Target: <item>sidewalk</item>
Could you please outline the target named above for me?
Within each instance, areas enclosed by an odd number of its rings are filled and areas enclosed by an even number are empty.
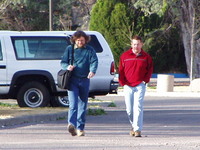
[[[157,89],[151,89],[151,87],[150,87],[147,88],[147,91],[145,95],[148,96],[154,96],[171,97],[200,97],[200,92],[192,92],[190,89],[190,79],[188,78],[174,78],[174,87],[173,92],[157,92]],[[155,78],[151,78],[150,83],[149,82],[150,86],[152,86],[150,85],[156,86],[157,83],[157,79]]]
[[[188,86],[174,86],[173,92],[157,92],[157,90],[156,89],[152,89],[148,87],[147,90],[146,94],[144,95],[149,96],[155,96],[170,97],[200,97],[200,92],[192,92],[190,91],[190,87]]]
[[[147,89],[145,95],[146,96],[151,96],[168,97],[200,97],[200,92],[192,92],[190,89],[190,85],[189,87],[190,81],[190,79],[188,78],[174,78],[174,87],[173,92],[157,92],[156,86],[157,84],[157,78],[151,78],[151,79],[147,87]],[[118,95],[123,95],[123,90],[118,90]]]
[[[16,125],[29,124],[36,123],[40,123],[48,121],[54,121],[59,120],[66,119],[67,115],[67,108],[47,108],[49,107],[43,108],[21,108],[17,106],[13,106],[15,107],[0,107],[0,129],[3,128]],[[15,100],[7,100],[11,103],[16,103]],[[1,104],[3,102],[7,103],[4,100],[0,100]]]

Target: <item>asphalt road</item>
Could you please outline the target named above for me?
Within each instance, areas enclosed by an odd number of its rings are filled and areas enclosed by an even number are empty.
[[[32,150],[30,149],[39,150],[112,150],[177,150],[200,150],[200,120],[199,116],[200,112],[200,98],[190,97],[192,98],[174,97],[156,97],[148,96],[145,98],[144,109],[144,126],[141,138],[130,137],[129,134],[130,126],[126,114],[123,96],[104,96],[100,97],[96,97],[97,99],[108,100],[112,100],[118,107],[105,107],[106,115],[96,116],[87,116],[86,131],[86,137],[72,137],[67,131],[67,121],[65,120],[56,121],[37,124],[26,124],[22,126],[14,126],[0,130],[0,150],[25,150],[23,149]]]

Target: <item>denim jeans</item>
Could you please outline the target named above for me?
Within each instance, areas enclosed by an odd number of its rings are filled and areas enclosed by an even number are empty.
[[[70,81],[70,90],[68,90],[69,107],[68,116],[68,124],[70,124],[74,125],[76,129],[80,130],[84,130],[86,117],[86,112],[88,100],[89,87],[90,81],[88,78],[80,78],[72,77]]]
[[[130,122],[132,126],[133,129],[134,127],[134,131],[141,131],[143,127],[143,102],[146,89],[146,87],[144,83],[143,82],[141,83],[135,87],[133,87],[126,85],[124,87],[125,101],[126,107],[126,111]]]

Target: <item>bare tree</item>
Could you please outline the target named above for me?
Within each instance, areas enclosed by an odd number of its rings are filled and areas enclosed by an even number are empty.
[[[98,0],[77,0],[74,5],[72,11],[73,12],[72,16],[73,20],[73,24],[75,24],[83,30],[88,30],[90,18],[90,14],[92,7],[96,2]]]
[[[0,28],[4,30],[14,30],[21,31],[40,30],[45,30],[47,26],[48,28],[48,22],[45,20],[48,20],[48,12],[43,10],[46,10],[47,5],[45,4],[39,4],[33,1],[23,0],[5,0],[0,2]],[[42,7],[44,6],[45,8]]]
[[[198,0],[181,0],[179,1],[180,11],[180,23],[182,34],[182,38],[185,50],[185,55],[187,67],[187,70],[190,75],[190,79],[192,80],[200,77],[200,32],[200,9],[199,11],[200,5],[200,1]]]
[[[172,15],[173,23],[179,23],[181,30],[182,39],[184,47],[186,63],[187,67],[187,71],[190,76],[191,80],[195,79],[196,78],[200,78],[200,8],[200,1],[198,0],[167,0],[169,1],[163,0],[133,0],[134,2],[135,7],[141,7],[146,13],[150,14],[153,12],[160,14],[162,9],[159,8],[164,8],[164,4],[167,2],[170,9],[173,13]]]

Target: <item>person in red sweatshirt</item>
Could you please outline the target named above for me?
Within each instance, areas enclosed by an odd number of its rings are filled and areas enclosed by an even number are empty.
[[[119,81],[120,85],[124,87],[124,93],[126,109],[127,114],[132,127],[130,134],[131,136],[140,137],[141,137],[141,133],[143,125],[143,105],[144,97],[146,89],[146,83],[148,83],[152,74],[153,70],[153,64],[151,56],[145,52],[142,48],[143,45],[142,38],[138,36],[134,36],[131,41],[131,48],[125,52],[120,56],[119,73]]]

